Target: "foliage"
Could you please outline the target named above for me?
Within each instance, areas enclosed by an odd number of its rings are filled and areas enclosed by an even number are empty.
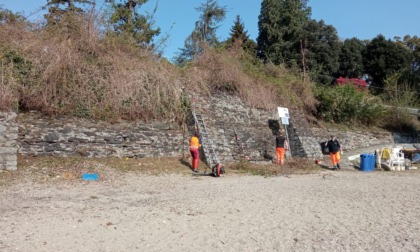
[[[195,28],[192,32],[187,38],[184,43],[184,48],[181,48],[179,54],[174,58],[174,62],[179,65],[183,65],[187,62],[190,61],[203,53],[204,49],[209,47],[216,46],[219,42],[216,35],[216,31],[218,27],[217,24],[224,20],[226,12],[226,7],[222,6],[219,6],[216,0],[205,0],[207,1],[195,9],[200,13],[200,18],[195,24]]]
[[[350,39],[346,39],[342,44],[340,53],[339,58],[339,68],[335,76],[336,77],[342,76],[348,78],[359,78],[363,76],[364,70],[362,53],[366,45],[360,40],[356,38],[352,38]]]
[[[80,5],[91,5],[95,2],[91,0],[47,0],[47,4],[44,8],[48,8],[48,13],[44,15],[47,21],[47,25],[54,25],[60,23],[65,16],[72,15],[80,15],[86,12]]]
[[[16,43],[11,42],[9,37],[18,37],[22,40],[27,38],[26,33],[28,29],[28,23],[25,17],[18,13],[13,13],[12,11],[0,8],[0,111],[8,111],[10,110],[17,111],[19,102],[19,93],[24,82],[27,86],[31,81],[29,74],[32,68],[32,62],[26,58],[22,51],[16,48]]]
[[[411,115],[406,108],[415,107],[420,107],[419,95],[411,86],[407,84],[401,83],[401,76],[406,73],[395,73],[389,76],[384,82],[384,91],[380,96],[388,106],[387,105],[387,110],[382,121],[382,126],[390,130],[407,131],[411,131],[417,129],[418,120],[415,116]]]
[[[413,103],[420,108],[420,40],[417,36],[413,36],[405,35],[403,42],[404,46],[412,53],[413,59],[412,63],[410,68],[402,72],[400,77],[398,81],[400,85],[402,85],[406,88],[410,89],[414,95],[413,101],[418,101]]]
[[[300,54],[296,53],[294,61],[300,62],[301,69],[307,68],[312,74],[312,79],[318,83],[330,84],[334,81],[333,74],[339,69],[339,62],[338,62],[340,50],[340,44],[336,30],[333,26],[325,24],[323,20],[319,21],[311,20],[304,25],[304,31],[301,37],[299,48],[295,48],[295,52],[301,52]]]
[[[16,109],[18,104],[20,110],[35,110],[54,115],[71,115],[113,121],[121,119],[133,119],[151,120],[164,118],[170,120],[182,120],[183,116],[181,93],[181,78],[171,64],[156,60],[159,59],[149,51],[127,43],[119,37],[104,37],[93,22],[95,15],[89,16],[85,14],[74,17],[75,24],[73,32],[80,34],[78,38],[68,39],[68,33],[63,33],[56,29],[23,30],[14,26],[0,25],[0,34],[8,34],[8,36],[0,36],[1,45],[0,50],[2,62],[3,85],[0,86],[0,108],[6,110]]]
[[[311,11],[310,7],[307,6],[307,0],[290,0],[286,1],[280,0],[263,0],[261,4],[261,9],[258,22],[259,34],[257,40],[257,48],[258,56],[262,59],[273,63],[277,65],[280,64],[285,63],[290,66],[291,64],[296,63],[296,45],[299,45],[304,25],[308,22]]]
[[[271,64],[263,64],[254,57],[246,52],[240,47],[233,47],[228,49],[218,48],[210,48],[184,68],[186,77],[186,82],[192,92],[204,94],[222,92],[237,94],[247,104],[252,107],[262,108],[272,110],[277,108],[279,104],[292,108],[303,108],[309,110],[314,108],[315,101],[311,90],[312,84],[311,82],[304,83],[298,74],[293,73],[285,68],[283,65],[278,66]]]
[[[412,89],[411,85],[403,84],[399,83],[401,79],[402,73],[395,73],[387,77],[384,82],[384,90],[381,96],[384,101],[388,104],[393,106],[404,107],[413,107],[420,106],[420,101],[417,99],[418,95],[416,91]]]
[[[360,123],[367,126],[371,125],[375,125],[377,120],[383,115],[384,111],[379,99],[371,96],[364,92],[360,92],[354,87],[350,85],[346,85],[342,86],[336,86],[332,87],[328,86],[318,86],[315,91],[315,95],[319,103],[317,107],[317,116],[318,118],[328,122],[333,122],[337,123],[350,124]]]
[[[248,32],[245,29],[244,24],[241,19],[239,15],[237,15],[233,25],[230,30],[230,36],[227,40],[227,46],[230,47],[237,46],[241,46],[244,50],[254,56],[256,48],[256,44],[253,40],[249,38]]]
[[[22,14],[18,13],[13,13],[12,11],[5,9],[3,9],[0,5],[0,25],[9,24],[17,24],[22,23],[26,21],[26,19]]]
[[[391,74],[402,71],[409,68],[412,61],[412,55],[407,48],[390,40],[386,40],[383,35],[378,35],[368,44],[363,52],[363,62],[365,69],[365,71],[368,75],[375,93],[382,93],[384,86],[384,80]]]
[[[154,24],[153,15],[142,15],[138,13],[138,9],[148,1],[146,0],[127,0],[122,3],[115,3],[115,0],[107,0],[111,4],[112,12],[109,22],[113,26],[113,30],[116,34],[125,38],[126,39],[133,40],[133,43],[137,45],[146,48],[155,46],[151,44],[154,37],[160,35],[160,28],[153,29]],[[157,10],[157,6],[155,7],[154,12]]]
[[[339,86],[347,85],[351,85],[355,87],[357,91],[367,91],[368,85],[366,81],[362,79],[354,78],[346,78],[340,77],[336,79],[336,81]]]

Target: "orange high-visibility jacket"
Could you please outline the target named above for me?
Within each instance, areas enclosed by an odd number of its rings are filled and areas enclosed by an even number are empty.
[[[197,148],[201,147],[201,145],[199,141],[198,137],[194,136],[192,136],[190,140],[190,148],[193,149],[199,149]]]

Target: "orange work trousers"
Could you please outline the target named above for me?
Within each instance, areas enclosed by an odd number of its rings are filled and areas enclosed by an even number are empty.
[[[338,152],[334,153],[330,152],[330,156],[332,163],[333,166],[336,166],[340,161],[340,152]]]
[[[276,150],[277,160],[277,164],[283,164],[284,162],[285,149],[282,147],[277,147]]]

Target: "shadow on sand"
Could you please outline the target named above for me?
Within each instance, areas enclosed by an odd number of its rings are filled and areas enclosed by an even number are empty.
[[[193,176],[212,176],[214,175],[210,172],[211,173],[206,173],[209,169],[206,170],[206,172],[194,172],[192,166],[192,164],[188,162],[183,158],[180,158],[178,161],[184,166],[189,167],[187,168],[191,170]]]

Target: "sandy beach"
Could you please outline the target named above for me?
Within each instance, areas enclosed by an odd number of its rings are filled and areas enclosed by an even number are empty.
[[[325,171],[316,174],[267,177],[231,174],[218,178],[185,174],[170,174],[154,176],[135,173],[120,174],[118,178],[95,181],[72,180],[55,183],[35,183],[29,179],[0,188],[0,251],[152,251],[420,251],[420,171],[392,172],[377,172],[365,173],[347,170],[336,172]]]

